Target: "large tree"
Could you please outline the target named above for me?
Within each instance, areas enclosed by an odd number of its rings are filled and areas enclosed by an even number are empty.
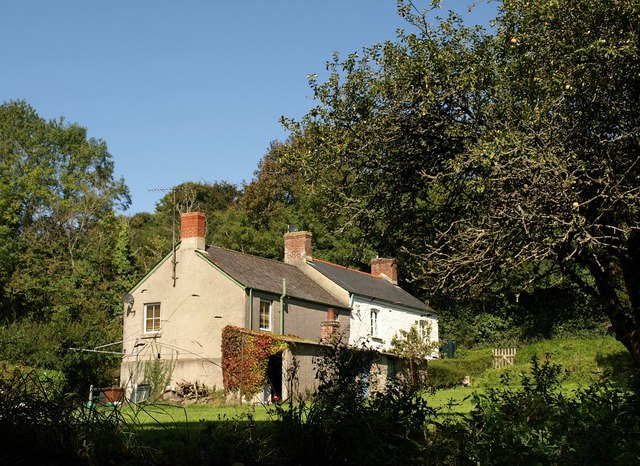
[[[418,283],[453,300],[476,296],[505,285],[516,295],[537,287],[569,283],[597,301],[610,321],[616,336],[640,363],[640,221],[639,111],[640,69],[639,51],[640,7],[637,1],[510,0],[503,3],[493,25],[495,32],[487,33],[465,27],[454,17],[432,22],[410,2],[400,2],[400,11],[419,31],[413,34],[401,34],[398,40],[365,49],[361,55],[329,63],[330,78],[322,84],[311,81],[319,105],[299,122],[287,122],[297,138],[308,140],[307,151],[292,151],[288,156],[304,169],[317,188],[332,192],[335,210],[348,210],[354,223],[379,240],[379,248],[403,253]]]
[[[48,121],[40,117],[33,108],[23,101],[0,104],[0,251],[0,309],[2,350],[0,357],[34,365],[42,365],[67,371],[71,385],[90,382],[84,375],[105,365],[104,359],[94,362],[65,350],[70,347],[105,344],[118,336],[120,297],[126,286],[126,255],[122,254],[126,247],[118,241],[119,225],[115,209],[129,205],[129,194],[124,182],[113,178],[113,163],[105,142],[87,137],[86,129],[76,124],[67,124],[61,119]],[[35,334],[39,342],[32,341]]]

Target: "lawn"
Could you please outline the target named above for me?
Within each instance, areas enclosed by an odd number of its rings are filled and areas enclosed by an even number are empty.
[[[535,355],[541,360],[548,354],[552,363],[560,364],[565,370],[565,379],[561,389],[568,393],[578,388],[586,386],[605,376],[613,384],[622,383],[621,374],[627,373],[624,369],[629,362],[628,355],[622,345],[613,338],[607,338],[584,340],[552,340],[525,346],[519,348],[515,366],[508,369],[488,369],[482,374],[472,378],[472,386],[443,389],[425,395],[428,405],[444,412],[468,413],[474,408],[473,399],[474,393],[482,394],[489,388],[499,387],[502,379],[506,373],[512,382],[517,384],[521,373],[530,371],[531,358]],[[146,429],[176,429],[184,432],[202,422],[247,421],[267,422],[274,419],[273,407],[261,405],[241,405],[195,404],[183,406],[164,404],[150,404],[137,407],[127,405],[121,409],[125,419]],[[487,350],[459,351],[461,358],[475,358],[478,352],[486,352]]]
[[[261,405],[231,405],[209,404],[193,404],[184,406],[158,403],[135,406],[124,406],[121,411],[125,421],[151,427],[155,427],[188,423],[197,423],[203,421],[225,421],[235,419],[252,419],[256,421],[270,421],[272,408]]]

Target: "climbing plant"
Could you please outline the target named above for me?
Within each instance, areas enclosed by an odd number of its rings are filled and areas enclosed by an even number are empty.
[[[288,349],[288,345],[282,336],[257,332],[253,332],[233,326],[226,326],[222,333],[222,355],[223,383],[226,392],[238,392],[243,397],[250,397],[259,392],[266,381],[266,375],[269,357]]]

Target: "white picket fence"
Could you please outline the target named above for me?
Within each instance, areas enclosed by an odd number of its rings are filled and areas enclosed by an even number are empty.
[[[514,365],[517,352],[516,348],[505,348],[501,349],[493,349],[493,368],[503,368],[508,367]]]

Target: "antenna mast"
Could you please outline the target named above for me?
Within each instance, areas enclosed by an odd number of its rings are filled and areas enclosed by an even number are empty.
[[[177,265],[176,254],[176,207],[177,209],[176,200],[176,187],[171,188],[151,188],[147,191],[154,192],[165,192],[163,193],[171,192],[172,194],[173,207],[172,210],[172,273],[173,287],[175,287],[177,279],[176,270]]]

